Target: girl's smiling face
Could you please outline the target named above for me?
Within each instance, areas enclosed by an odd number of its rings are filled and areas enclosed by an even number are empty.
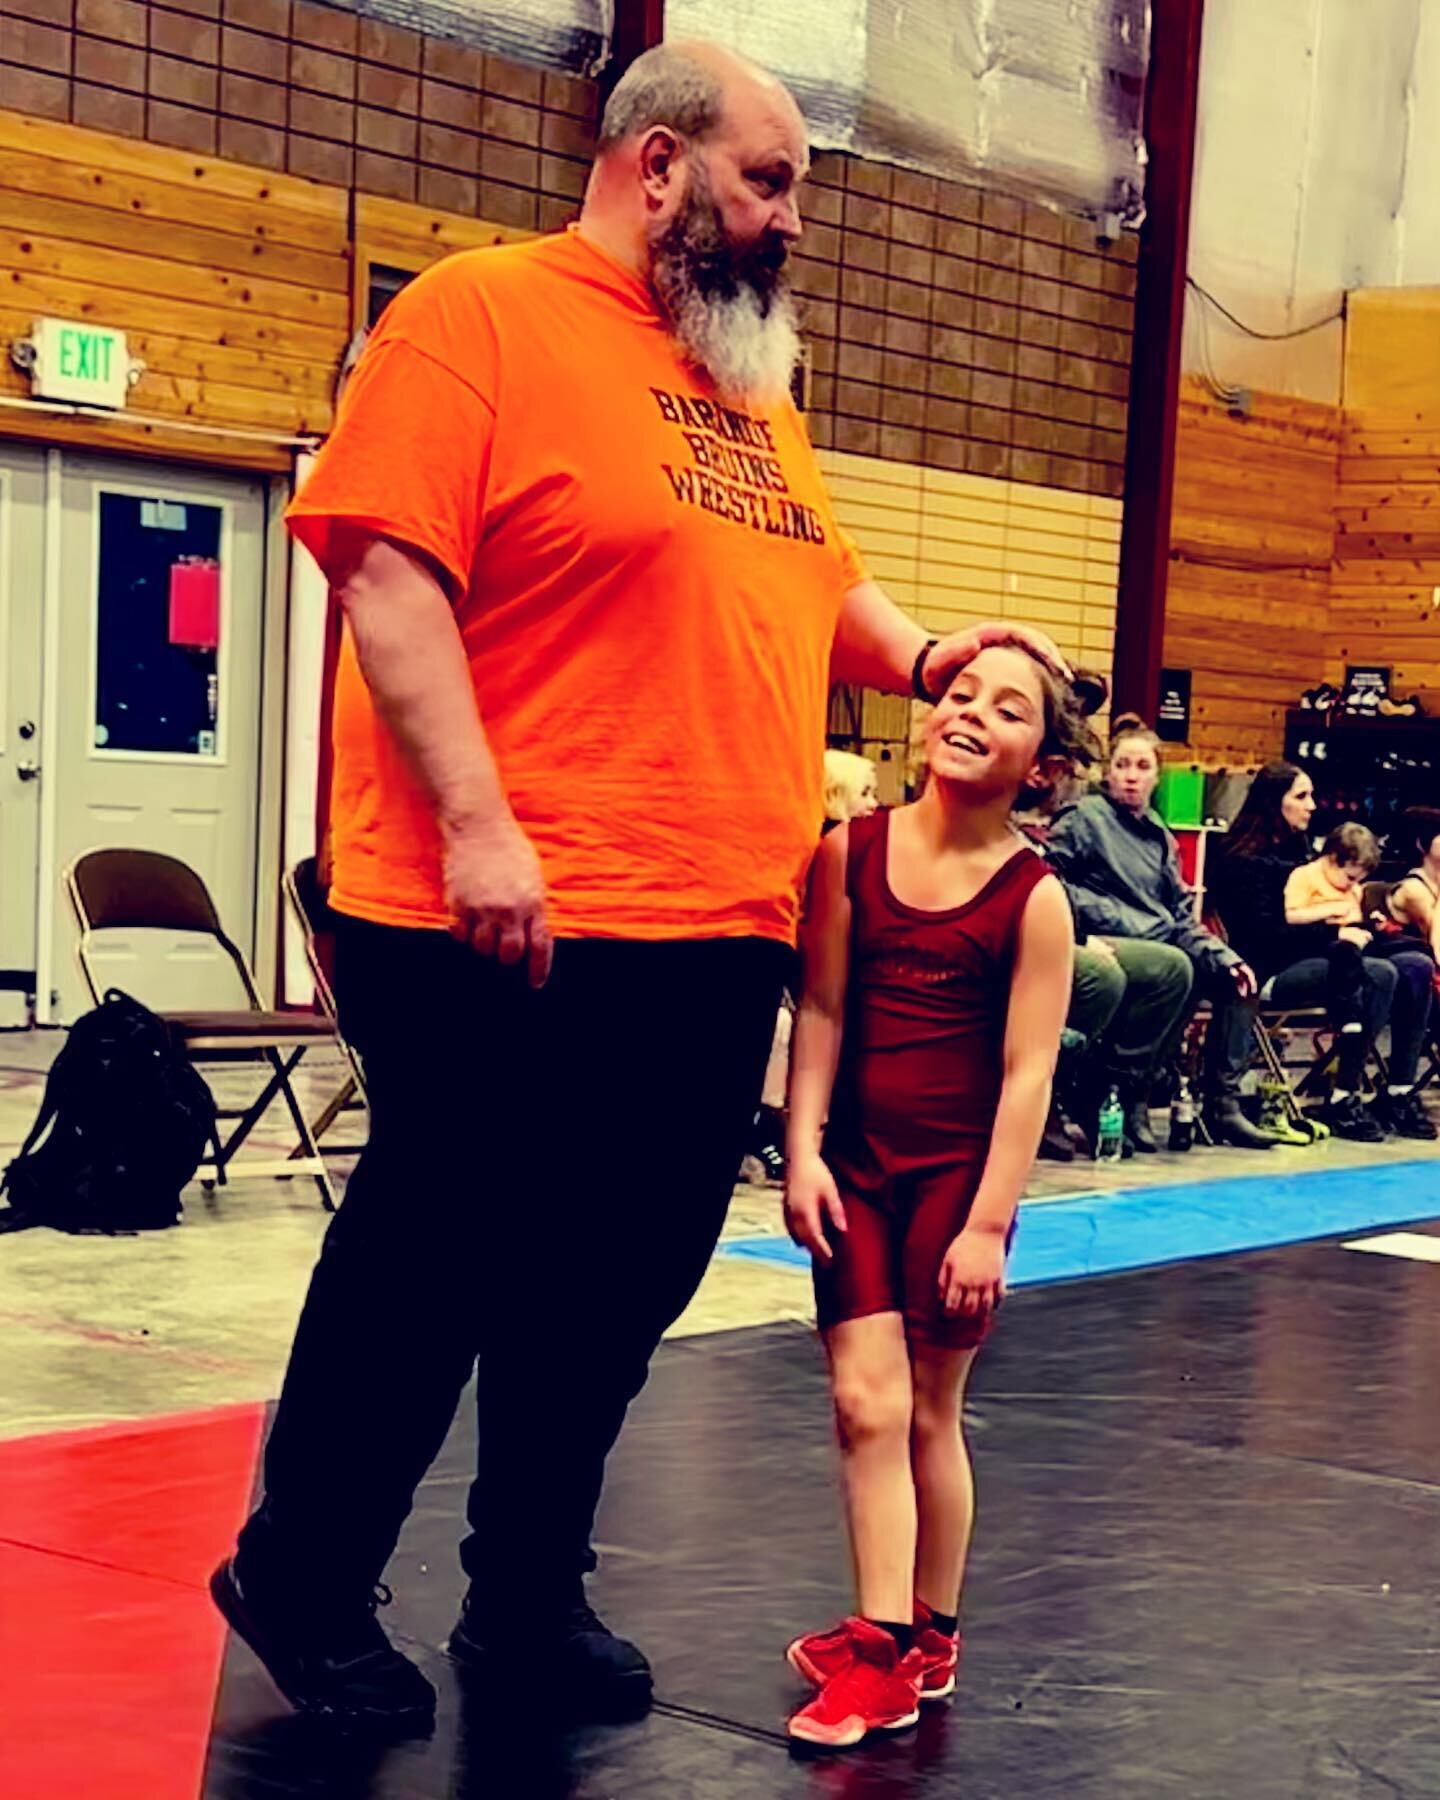
[[[1039,666],[1026,652],[1004,645],[986,647],[957,673],[926,724],[927,761],[933,778],[992,790],[1019,789],[1041,777],[1037,764],[1046,733],[1046,697]]]

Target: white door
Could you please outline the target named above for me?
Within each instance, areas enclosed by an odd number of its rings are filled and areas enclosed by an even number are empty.
[[[35,986],[37,928],[37,872],[40,754],[40,641],[43,591],[45,453],[0,444],[0,1026],[22,1026],[28,1019],[28,998]]]
[[[73,954],[76,927],[59,878],[81,853],[100,847],[145,848],[176,856],[203,876],[227,930],[247,956],[254,958],[265,530],[264,488],[255,480],[69,455],[64,458],[58,620],[53,641],[58,679],[45,682],[56,715],[48,736],[45,804],[54,807],[54,978],[60,1019],[70,1020],[90,1005]],[[224,956],[179,933],[110,933],[98,944],[97,982],[122,988],[156,1008],[190,1010],[238,1003],[241,996]]]

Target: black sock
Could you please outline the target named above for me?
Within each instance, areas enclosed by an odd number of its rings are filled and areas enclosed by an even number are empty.
[[[895,1641],[900,1657],[906,1655],[913,1645],[915,1634],[914,1624],[893,1622],[871,1618],[868,1622],[891,1636]]]
[[[946,1637],[953,1637],[957,1634],[958,1626],[958,1615],[947,1615],[932,1611],[930,1621],[931,1628]]]

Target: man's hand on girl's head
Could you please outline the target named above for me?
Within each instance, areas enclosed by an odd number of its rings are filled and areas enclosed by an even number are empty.
[[[1034,655],[1067,681],[1073,679],[1073,671],[1057,644],[1045,633],[1020,624],[1001,621],[989,621],[942,637],[930,651],[923,666],[923,686],[936,700],[943,695],[956,674],[986,648],[1001,645],[1019,645]]]

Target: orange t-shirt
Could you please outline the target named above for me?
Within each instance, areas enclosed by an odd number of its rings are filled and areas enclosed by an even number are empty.
[[[450,256],[392,301],[345,391],[336,428],[289,514],[289,526],[327,572],[333,524],[353,521],[422,552],[447,575],[484,723],[512,809],[540,855],[555,934],[649,939],[794,934],[799,890],[820,823],[829,656],[843,597],[865,572],[837,526],[802,422],[788,400],[764,412],[721,407],[707,378],[684,363],[644,283],[573,230],[557,236]],[[332,814],[335,906],[375,923],[446,926],[439,835],[430,803],[377,714],[347,636],[336,681]]]
[[[1284,895],[1285,906],[1298,909],[1326,902],[1345,902],[1346,911],[1343,917],[1334,921],[1339,924],[1362,924],[1362,892],[1358,886],[1343,890],[1330,879],[1324,857],[1294,868],[1287,880]]]

